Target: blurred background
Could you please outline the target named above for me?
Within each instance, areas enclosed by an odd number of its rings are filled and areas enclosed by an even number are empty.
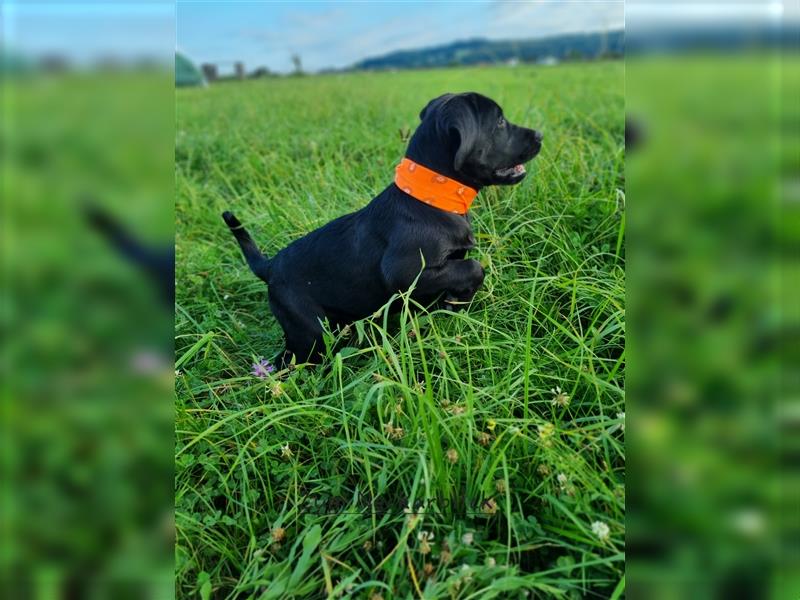
[[[628,209],[628,313],[627,450],[628,456],[627,555],[628,591],[635,598],[797,598],[800,594],[798,559],[798,476],[796,468],[798,413],[798,265],[800,172],[797,3],[772,2],[644,2],[632,0],[626,3],[626,94],[629,144],[626,165]]]
[[[173,158],[174,123],[173,94],[174,5],[170,2],[2,2],[2,102],[3,268],[2,453],[3,475],[0,598],[168,597],[172,594],[173,384],[172,332]]]
[[[386,4],[373,11],[344,11],[338,3],[279,4],[245,31],[216,24],[220,35],[203,38],[203,3],[175,2],[4,2],[2,7],[3,312],[2,408],[3,474],[0,593],[3,597],[172,596],[172,286],[174,85],[213,85],[228,78],[312,75],[320,71],[525,61],[550,63],[626,52],[629,148],[627,161],[629,353],[628,594],[638,598],[796,597],[800,596],[798,472],[798,276],[800,169],[797,2],[626,2],[625,24],[610,11],[604,29],[584,36],[565,24],[581,16],[547,9],[550,3],[488,3],[468,6],[484,12],[477,28],[459,16],[467,4],[445,2],[415,13],[419,5]],[[553,40],[510,44],[516,24],[538,18]],[[256,11],[259,3],[230,3],[230,11]],[[399,24],[410,24],[414,30],[393,35]]]

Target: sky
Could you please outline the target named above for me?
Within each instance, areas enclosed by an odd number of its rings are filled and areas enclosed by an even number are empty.
[[[0,0],[0,17],[3,45],[26,56],[61,55],[76,64],[89,64],[101,58],[110,57],[133,60],[144,57],[169,62],[173,60],[175,41],[175,3],[170,0],[84,0],[80,1]]]
[[[623,28],[645,31],[648,26],[739,23],[775,23],[777,19],[800,25],[800,3],[795,0],[589,0],[370,0],[293,1],[253,0],[0,0],[0,17],[3,45],[28,56],[59,54],[78,64],[91,64],[99,58],[112,56],[123,59],[154,58],[171,65],[176,46],[197,62],[220,63],[222,72],[232,69],[232,62],[242,60],[249,71],[262,66],[278,72],[292,71],[291,54],[299,54],[307,71],[349,66],[362,59],[401,49],[414,49],[478,37],[493,39],[528,39],[565,33]]]
[[[177,0],[177,47],[198,63],[210,62],[229,66],[233,61],[242,60],[248,70],[263,66],[280,73],[293,70],[291,56],[296,53],[301,57],[304,69],[310,71],[349,66],[362,59],[402,49],[413,49],[479,37],[493,39],[517,39],[545,37],[562,33],[619,29],[624,26],[624,3],[620,0],[568,0],[513,2],[492,0],[480,1],[375,2],[349,1],[327,2],[228,2],[201,0]]]

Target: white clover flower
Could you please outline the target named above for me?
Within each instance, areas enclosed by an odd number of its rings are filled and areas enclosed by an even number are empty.
[[[410,502],[402,509],[406,515],[419,516],[424,515],[427,507],[427,503],[424,503],[416,507],[412,506],[411,502]]]
[[[616,415],[617,419],[620,419],[622,422],[620,426],[620,427],[624,433],[625,429],[625,412],[618,412]]]
[[[462,535],[461,541],[462,540],[463,545],[469,546],[473,543],[474,539],[474,534],[471,532],[467,532]]]
[[[291,458],[293,455],[293,453],[288,443],[281,447],[281,453],[284,458]]]
[[[563,473],[559,473],[557,476],[557,479],[559,486],[560,491],[569,495],[574,495],[576,491],[574,486],[570,484],[568,476]]]
[[[555,434],[555,425],[548,422],[538,426],[538,432],[540,443],[545,447],[552,447],[553,443],[553,438]]]
[[[470,566],[471,565],[463,564],[461,568],[461,580],[465,583],[469,583],[472,579],[472,570]]]
[[[550,404],[560,406],[564,408],[568,406],[570,402],[570,397],[561,390],[560,386],[556,386],[550,390],[554,397],[553,398]]]
[[[766,530],[766,525],[764,515],[756,509],[751,508],[749,509],[742,509],[731,516],[731,521],[734,528],[740,533],[752,537],[756,537],[762,534]]]
[[[424,555],[431,553],[431,542],[433,541],[434,537],[433,533],[424,531],[419,531],[417,538],[420,542],[419,551]]]
[[[600,541],[605,541],[609,538],[610,532],[610,527],[605,523],[600,521],[596,521],[591,524],[591,529],[593,533],[597,536]]]

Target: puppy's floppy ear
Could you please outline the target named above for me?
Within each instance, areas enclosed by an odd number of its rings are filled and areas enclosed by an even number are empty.
[[[438,125],[442,134],[457,139],[454,144],[458,146],[454,156],[454,167],[456,171],[460,171],[466,158],[474,148],[479,138],[479,125],[477,115],[477,109],[470,93],[456,96],[451,95],[438,111]]]

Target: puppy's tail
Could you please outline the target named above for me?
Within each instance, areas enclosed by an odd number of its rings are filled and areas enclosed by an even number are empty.
[[[270,261],[259,249],[256,244],[247,231],[235,216],[229,211],[225,211],[222,216],[237,241],[250,268],[255,275],[264,281],[268,282],[270,271]]]

